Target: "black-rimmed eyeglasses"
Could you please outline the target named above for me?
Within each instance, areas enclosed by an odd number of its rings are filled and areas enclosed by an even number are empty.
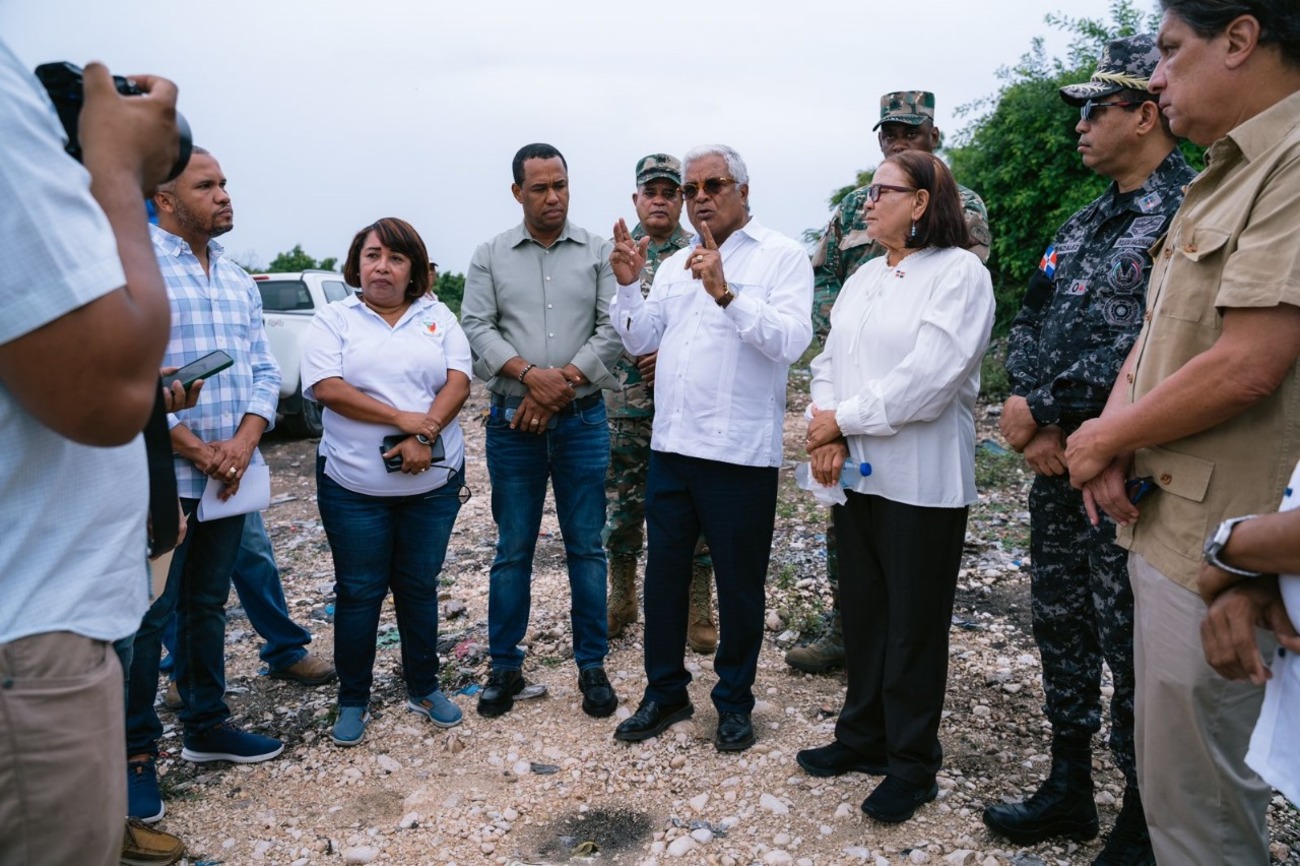
[[[895,192],[916,192],[914,188],[903,187],[901,186],[875,183],[868,186],[867,193],[869,200],[874,203],[878,201],[882,192],[886,191]]]

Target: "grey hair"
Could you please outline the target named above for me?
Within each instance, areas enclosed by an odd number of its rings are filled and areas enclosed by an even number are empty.
[[[749,179],[746,165],[741,157],[733,148],[720,144],[696,146],[687,152],[682,161],[682,175],[684,179],[691,164],[695,161],[710,156],[718,156],[724,158],[731,176],[740,184],[747,184]]]

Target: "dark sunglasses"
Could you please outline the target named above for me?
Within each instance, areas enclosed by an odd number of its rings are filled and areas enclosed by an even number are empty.
[[[738,183],[734,178],[726,177],[716,177],[706,179],[701,182],[686,182],[681,187],[681,191],[685,199],[690,200],[695,198],[702,187],[705,193],[711,196],[717,196],[726,186]]]
[[[1111,107],[1122,107],[1127,108],[1140,106],[1143,102],[1133,101],[1095,102],[1092,100],[1087,100],[1080,107],[1080,119],[1088,123],[1093,119],[1093,115],[1099,110]]]
[[[917,191],[913,188],[878,183],[868,186],[867,193],[869,200],[874,203],[878,201],[883,191],[902,192],[913,192]]]

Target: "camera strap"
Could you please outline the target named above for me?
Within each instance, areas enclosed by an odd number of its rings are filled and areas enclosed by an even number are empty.
[[[162,392],[163,384],[160,377],[154,407],[143,431],[148,465],[150,500],[149,504],[151,529],[150,556],[156,556],[175,547],[179,531],[178,494],[173,457],[173,451]]]

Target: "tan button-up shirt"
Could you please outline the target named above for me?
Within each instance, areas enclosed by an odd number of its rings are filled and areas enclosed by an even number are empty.
[[[1208,149],[1206,170],[1192,183],[1167,235],[1153,249],[1155,264],[1148,294],[1148,319],[1138,339],[1135,376],[1127,385],[1131,401],[1136,401],[1216,342],[1221,333],[1223,309],[1300,305],[1300,111],[1299,92],[1237,127]],[[1138,553],[1169,578],[1194,591],[1205,537],[1226,517],[1273,510],[1300,455],[1300,381],[1295,364],[1279,389],[1232,419],[1195,435],[1136,452],[1135,473],[1154,478],[1162,492],[1142,502],[1140,520],[1119,532],[1118,543]]]

